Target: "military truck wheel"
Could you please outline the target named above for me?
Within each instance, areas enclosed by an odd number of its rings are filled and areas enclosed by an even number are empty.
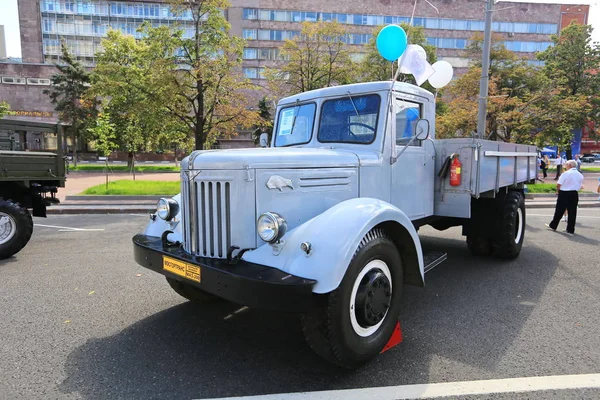
[[[402,260],[394,243],[379,229],[374,229],[363,238],[339,287],[335,290],[321,297],[321,304],[303,315],[302,322],[304,335],[308,343],[315,352],[328,361],[346,368],[356,368],[372,359],[379,354],[390,338],[397,322],[400,309],[403,280]]]
[[[468,248],[472,255],[477,256],[490,256],[492,253],[492,244],[490,239],[476,236],[472,235],[468,235],[466,240]]]
[[[222,300],[218,297],[208,293],[196,287],[186,283],[167,277],[166,276],[167,281],[171,287],[176,293],[185,298],[195,303],[204,304],[208,304]]]
[[[0,259],[5,259],[17,253],[27,244],[31,237],[33,230],[33,221],[27,209],[23,208],[17,203],[8,200],[0,199]]]
[[[499,217],[499,230],[496,236],[492,241],[492,245],[493,255],[498,258],[513,259],[517,257],[521,250],[524,238],[526,217],[524,196],[521,192],[511,191],[504,197],[504,205],[502,209],[502,213]]]

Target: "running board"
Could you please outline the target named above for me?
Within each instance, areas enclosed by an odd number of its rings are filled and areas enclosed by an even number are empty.
[[[424,268],[424,272],[426,273],[433,269],[447,259],[447,253],[444,253],[436,251],[430,251],[423,254]]]

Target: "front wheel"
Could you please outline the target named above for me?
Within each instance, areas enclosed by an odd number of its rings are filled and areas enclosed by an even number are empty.
[[[313,350],[322,357],[333,363],[346,368],[355,368],[367,362],[379,354],[391,336],[397,322],[400,309],[403,283],[403,274],[401,257],[394,243],[379,229],[374,229],[363,238],[340,285],[335,291],[321,296],[321,305],[303,315],[302,321],[305,338]]]
[[[0,259],[5,259],[19,252],[28,242],[32,236],[33,228],[33,221],[27,209],[21,207],[20,205],[9,200],[0,199]]]

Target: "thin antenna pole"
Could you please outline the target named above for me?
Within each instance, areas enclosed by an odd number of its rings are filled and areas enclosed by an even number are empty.
[[[486,120],[487,112],[487,104],[489,80],[490,49],[491,37],[492,16],[494,0],[486,0],[485,21],[485,25],[482,60],[482,69],[480,81],[479,106],[478,111],[477,138],[482,139],[485,137]]]

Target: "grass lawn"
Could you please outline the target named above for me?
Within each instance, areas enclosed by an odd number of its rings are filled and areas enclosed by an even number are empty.
[[[581,167],[581,171],[584,172],[600,172],[600,167],[594,166],[588,166],[585,164],[584,163]],[[554,174],[556,174],[556,168],[549,168],[547,171],[548,175],[549,174],[552,172]]]
[[[151,166],[137,165],[135,169],[136,172],[179,172],[181,168],[167,165],[161,166]],[[100,164],[80,164],[76,167],[70,166],[68,171],[84,171],[103,172],[106,165]],[[130,168],[126,165],[110,165],[110,171],[117,172],[130,172]]]
[[[555,193],[556,191],[556,184],[546,183],[537,183],[532,185],[530,184],[527,185],[527,192],[530,193]]]
[[[536,193],[540,194],[547,193],[553,194],[556,193],[556,184],[548,183],[538,183],[534,184],[528,184],[527,187],[527,192],[535,194]],[[581,193],[590,193],[592,192],[582,190],[578,192]]]
[[[174,195],[180,192],[180,181],[147,181],[141,180],[137,181],[125,180],[115,180],[117,181],[109,182],[108,190],[107,191],[105,183],[91,187],[82,192],[83,195]]]

